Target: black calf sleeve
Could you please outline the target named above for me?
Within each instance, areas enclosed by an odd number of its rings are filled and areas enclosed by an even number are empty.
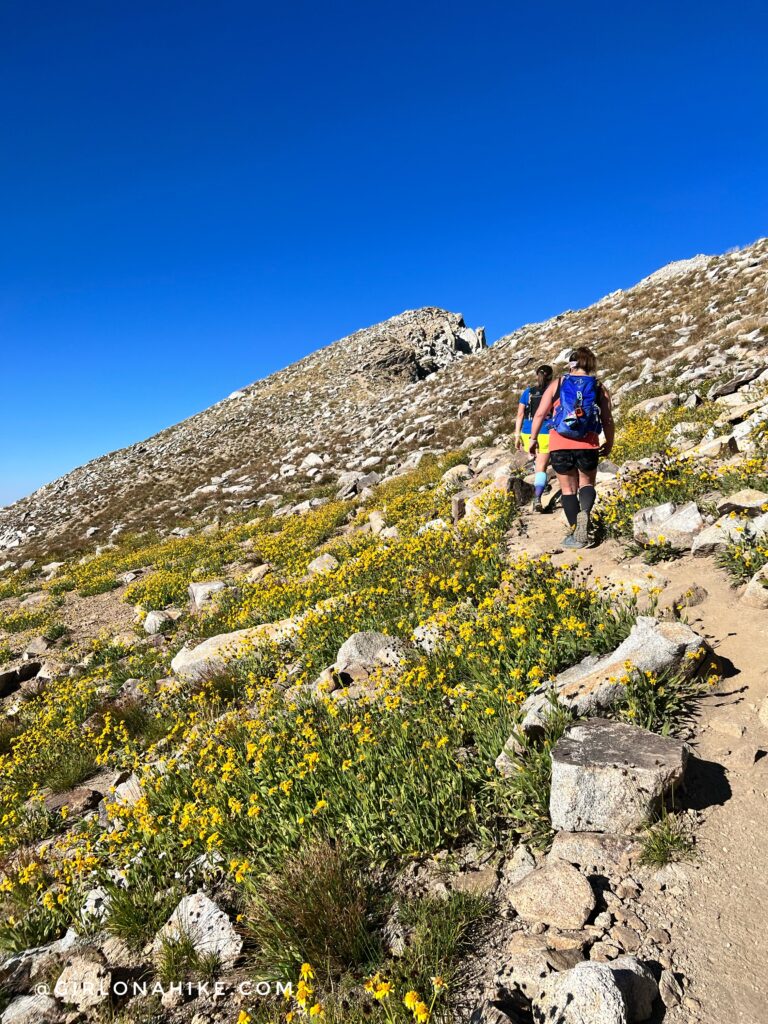
[[[593,507],[596,499],[596,489],[592,486],[584,486],[579,490],[578,497],[580,507],[583,512],[590,513]]]
[[[575,526],[579,510],[579,500],[576,495],[569,495],[563,494],[561,498],[561,503],[569,525]]]

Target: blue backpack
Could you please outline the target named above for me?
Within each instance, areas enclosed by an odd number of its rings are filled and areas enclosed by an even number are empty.
[[[558,434],[571,440],[582,440],[590,433],[599,434],[602,428],[600,410],[600,386],[595,377],[586,375],[565,375],[559,382],[557,397],[559,401],[553,416],[553,425]]]

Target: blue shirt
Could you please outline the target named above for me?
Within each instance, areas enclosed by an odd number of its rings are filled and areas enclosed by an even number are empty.
[[[521,433],[530,434],[532,429],[533,417],[524,416]],[[539,432],[541,434],[548,434],[553,425],[551,414],[543,422]],[[527,407],[530,401],[531,388],[526,388],[523,392],[520,398],[520,404]]]

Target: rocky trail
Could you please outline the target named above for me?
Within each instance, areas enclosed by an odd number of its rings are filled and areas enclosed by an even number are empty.
[[[659,608],[662,614],[695,590],[699,602],[681,612],[693,629],[708,640],[723,665],[723,682],[702,700],[692,720],[689,744],[694,754],[681,804],[697,812],[695,859],[673,866],[673,882],[660,891],[643,894],[644,911],[670,928],[669,964],[686,981],[680,1005],[662,1010],[660,1018],[672,1024],[763,1024],[766,1020],[766,965],[768,961],[768,755],[768,639],[762,610],[746,606],[713,558],[687,555],[651,568],[639,558],[628,558],[622,546],[612,539],[578,552],[563,552],[564,518],[557,507],[542,515],[526,514],[510,539],[510,550],[552,555],[556,564],[578,563],[593,578],[627,581],[629,587],[649,578],[660,589]]]

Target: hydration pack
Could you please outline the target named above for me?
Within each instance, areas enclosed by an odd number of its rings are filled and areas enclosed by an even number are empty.
[[[537,386],[533,386],[528,389],[529,395],[527,404],[525,408],[525,418],[532,421],[535,416],[542,399],[544,391]]]
[[[600,399],[600,386],[595,377],[587,375],[567,375],[560,379],[558,390],[558,403],[555,409],[553,419],[554,429],[563,437],[574,440],[583,440],[589,434],[599,434],[602,427],[599,403]]]

